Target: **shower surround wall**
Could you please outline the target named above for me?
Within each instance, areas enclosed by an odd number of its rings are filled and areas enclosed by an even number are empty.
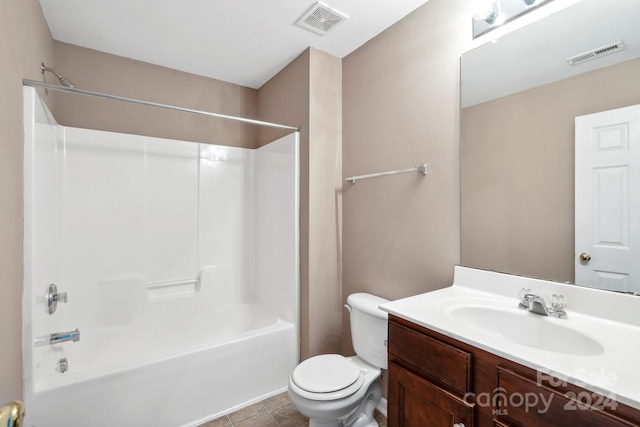
[[[285,389],[288,375],[298,361],[298,133],[253,150],[58,126],[33,88],[25,88],[25,269],[23,344],[27,425],[156,426],[196,425],[234,408]],[[60,303],[52,316],[46,312],[44,294],[50,282],[69,295],[67,304]],[[78,329],[81,341],[49,345],[49,334]],[[61,374],[57,361],[66,357],[70,370]]]

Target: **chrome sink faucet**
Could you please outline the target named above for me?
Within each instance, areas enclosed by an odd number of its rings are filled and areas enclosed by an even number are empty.
[[[552,299],[551,306],[547,306],[543,298],[532,293],[531,289],[523,288],[520,293],[520,302],[518,306],[520,308],[537,314],[565,319],[568,317],[565,309],[567,305],[567,300],[563,295],[557,294],[552,294]]]

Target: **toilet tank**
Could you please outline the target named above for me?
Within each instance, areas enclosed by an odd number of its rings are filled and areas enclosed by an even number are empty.
[[[347,302],[347,307],[350,312],[350,318],[352,342],[355,351],[358,357],[370,364],[379,368],[387,369],[387,348],[388,328],[387,321],[388,317],[387,313],[379,309],[378,306],[390,300],[366,293],[356,293],[349,295]]]

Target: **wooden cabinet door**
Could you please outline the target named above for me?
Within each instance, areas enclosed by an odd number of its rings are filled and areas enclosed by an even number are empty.
[[[469,404],[394,363],[389,364],[389,389],[388,426],[393,427],[452,427],[456,424],[462,424],[466,427],[473,427],[473,405]]]

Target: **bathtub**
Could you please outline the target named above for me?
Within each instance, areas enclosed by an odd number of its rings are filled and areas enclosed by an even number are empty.
[[[102,346],[93,340],[106,341],[109,335],[122,336],[122,331],[83,331],[80,343],[62,343],[54,346],[65,346],[70,362],[69,372],[57,375],[55,382],[42,383],[26,401],[26,425],[42,427],[113,427],[142,427],[147,426],[162,427],[195,426],[244,406],[285,390],[288,377],[296,364],[297,332],[295,325],[273,316],[260,305],[247,304],[215,311],[211,317],[211,340],[204,341],[201,334],[186,334],[199,338],[189,345],[182,341],[179,351],[173,351],[170,344],[180,337],[174,335],[152,334],[165,339],[144,339],[144,353],[139,346],[132,353],[134,358],[111,351],[97,354],[96,349],[113,349],[119,346],[112,344]],[[127,340],[134,344],[137,339]],[[83,356],[82,350],[90,353]]]
[[[254,150],[59,126],[33,88],[25,88],[24,214],[23,369],[26,427],[195,426],[286,389],[288,377],[298,361],[299,283],[299,135],[294,133]],[[69,297],[51,313],[45,296],[52,282]],[[50,344],[51,334],[80,330],[80,341]]]

